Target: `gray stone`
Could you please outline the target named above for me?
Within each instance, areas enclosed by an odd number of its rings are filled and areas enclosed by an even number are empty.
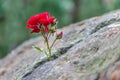
[[[72,24],[61,29],[59,29],[63,31],[64,35],[62,39],[62,41],[57,42],[53,49],[52,55],[54,58],[54,60],[50,61],[41,53],[37,51],[32,48],[32,45],[37,45],[41,47],[45,47],[43,43],[43,39],[40,37],[28,40],[19,46],[14,50],[5,58],[1,60],[0,61],[0,80],[118,80],[119,76],[115,79],[113,78],[116,77],[116,72],[114,71],[119,71],[120,64],[119,60],[120,60],[120,16],[120,10],[119,10],[106,14],[102,16],[92,18],[78,23]],[[53,39],[49,40],[52,41]],[[117,74],[118,75],[120,76],[120,74]]]

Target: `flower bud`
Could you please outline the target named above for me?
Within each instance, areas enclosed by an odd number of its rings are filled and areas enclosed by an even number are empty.
[[[55,20],[51,23],[51,26],[56,26],[57,22],[58,23],[57,19],[53,19]]]
[[[56,31],[56,27],[55,26],[51,26],[50,29],[50,31],[53,35]]]
[[[61,39],[63,35],[63,32],[62,31],[58,33],[56,37],[56,39]]]

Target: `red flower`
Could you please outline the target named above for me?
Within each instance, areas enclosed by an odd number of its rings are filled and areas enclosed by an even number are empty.
[[[26,28],[29,29],[29,28],[34,29],[30,32],[33,33],[37,33],[41,31],[42,30],[40,30],[42,25],[45,27],[43,31],[43,32],[47,32],[49,30],[48,25],[50,25],[54,20],[55,19],[54,16],[50,17],[50,14],[48,12],[44,12],[44,13],[33,15],[35,16],[30,17],[30,18],[27,22]]]

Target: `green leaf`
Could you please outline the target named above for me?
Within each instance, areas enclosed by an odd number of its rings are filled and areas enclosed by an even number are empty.
[[[44,51],[40,48],[36,46],[33,46],[35,49],[41,52],[42,52]]]

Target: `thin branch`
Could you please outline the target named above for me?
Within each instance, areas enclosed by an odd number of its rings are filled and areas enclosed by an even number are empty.
[[[56,39],[55,39],[50,47],[51,48],[52,48],[56,41]]]

